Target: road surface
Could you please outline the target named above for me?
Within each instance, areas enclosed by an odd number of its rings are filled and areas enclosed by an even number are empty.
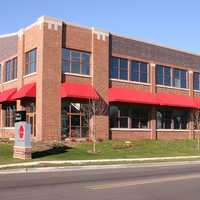
[[[105,169],[92,169],[85,170],[52,172],[19,174],[0,175],[0,200],[78,200],[157,200],[180,200],[200,200],[200,164],[187,164],[185,165],[137,167]]]

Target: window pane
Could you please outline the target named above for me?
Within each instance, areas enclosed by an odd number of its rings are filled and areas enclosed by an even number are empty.
[[[13,59],[13,79],[16,79],[17,77],[17,58]]]
[[[199,85],[200,87],[199,77],[199,73],[195,72],[193,74],[193,84],[194,90],[199,90],[200,89]]]
[[[173,69],[173,86],[176,87],[181,87],[180,71],[181,70],[175,69]]]
[[[128,117],[124,117],[119,119],[120,123],[120,128],[128,128]]]
[[[80,74],[80,62],[72,62],[71,65],[71,71],[72,73],[76,73]]]
[[[80,116],[78,115],[72,115],[71,118],[71,126],[80,126]]]
[[[62,71],[63,73],[68,72],[70,72],[70,61],[68,60],[63,60],[62,63]]]
[[[126,59],[120,59],[120,79],[127,80],[128,78],[128,60]]]
[[[163,85],[163,78],[164,80],[163,73],[163,67],[159,65],[156,65],[156,83],[162,85]]]
[[[133,61],[131,63],[131,80],[134,81],[139,81],[139,62]]]
[[[72,62],[79,62],[80,64],[80,52],[76,51],[71,51],[71,58]]]
[[[117,58],[112,57],[111,59],[110,68],[110,78],[116,78],[117,80],[118,76],[118,67],[119,59]]]
[[[186,73],[187,75],[186,71],[183,71],[182,69],[181,74],[181,88],[186,88],[187,86]]]
[[[164,67],[164,85],[170,86],[171,84],[171,72],[170,67]]]
[[[84,74],[89,75],[90,61],[90,55],[86,53],[82,53],[82,74]]]
[[[70,60],[70,50],[68,49],[63,48],[62,51],[62,59],[65,60]]]
[[[117,121],[118,117],[118,113],[119,111],[117,106],[115,106],[111,105],[110,108],[110,127],[113,128],[118,128],[118,119]]]
[[[140,63],[140,82],[147,82],[147,64],[145,63]]]

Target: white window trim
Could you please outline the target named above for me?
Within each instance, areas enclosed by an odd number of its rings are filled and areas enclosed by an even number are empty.
[[[152,83],[139,82],[126,80],[120,79],[116,79],[112,78],[109,80],[114,81],[121,82],[134,84],[145,85],[150,86],[151,84]]]
[[[147,128],[110,128],[111,131],[151,131],[151,129]]]
[[[89,75],[81,74],[76,73],[64,72],[65,75],[70,75],[74,76],[83,77],[91,78],[93,76]]]
[[[192,129],[156,129],[156,131],[161,132],[187,132],[191,130]]]
[[[24,78],[35,75],[38,73],[34,72],[23,76],[23,78]]]
[[[189,88],[181,88],[177,87],[169,86],[164,85],[156,84],[156,87],[168,88],[171,89],[180,90],[189,91]]]
[[[19,79],[15,78],[17,79],[13,79],[2,83],[2,85],[4,85],[17,81]]]
[[[11,129],[15,129],[15,127],[3,127],[1,128],[7,130]]]

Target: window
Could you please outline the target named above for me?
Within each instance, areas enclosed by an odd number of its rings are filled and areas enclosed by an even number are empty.
[[[15,59],[12,59],[6,62],[5,67],[5,81],[9,81],[17,78],[17,58],[13,58]]]
[[[25,73],[26,75],[36,72],[36,57],[37,57],[36,53],[36,49],[34,49],[26,53],[25,58]]]
[[[148,115],[144,110],[138,109],[133,109],[132,112],[132,117],[131,115],[132,124],[131,122],[132,127],[130,128],[148,128]]]
[[[143,82],[147,83],[148,81],[148,71],[147,73],[148,66],[147,68],[148,64],[146,63],[135,61],[131,61],[131,68],[130,72],[131,70],[130,75],[131,77],[130,78],[132,81]]]
[[[176,87],[183,88],[187,88],[187,83],[186,85],[187,81],[186,74],[187,74],[185,70],[182,70],[174,68],[173,71],[173,86]]]
[[[77,51],[64,48],[62,50],[62,73],[69,72],[67,73],[72,73],[88,75],[90,74],[90,54],[85,52]]]
[[[157,128],[160,129],[187,129],[188,113],[188,111],[186,110],[181,110],[163,109],[159,109],[157,112]]]
[[[200,90],[200,73],[196,72],[194,72],[193,75],[193,84],[194,90]]]
[[[87,108],[87,103],[79,103],[73,102],[75,103],[69,102],[64,100],[63,102],[62,100],[62,118],[61,116],[62,122],[62,136],[65,137],[88,137],[89,129],[89,122],[87,114],[86,116]]]
[[[169,67],[158,65],[156,65],[156,83],[160,85],[172,86],[171,85],[171,68]]]
[[[110,127],[113,128],[148,128],[148,110],[144,108],[137,108],[132,105],[111,105],[110,108]]]
[[[128,80],[128,60],[126,59],[112,57],[111,59],[110,68],[110,78],[120,79],[124,80]]]
[[[13,104],[9,103],[11,104],[3,104],[3,107],[2,108],[4,112],[4,127],[14,127],[15,119],[16,104],[15,103]]]
[[[170,86],[182,88],[187,88],[187,71],[179,69],[167,67],[167,66],[156,65],[156,84]]]

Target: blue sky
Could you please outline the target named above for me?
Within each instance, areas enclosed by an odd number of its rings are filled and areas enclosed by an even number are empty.
[[[42,15],[52,16],[81,25],[92,26],[123,35],[141,39],[189,51],[200,54],[200,1],[196,0],[133,0],[54,0],[1,0],[0,23],[0,34],[15,32],[21,28],[29,25]]]

